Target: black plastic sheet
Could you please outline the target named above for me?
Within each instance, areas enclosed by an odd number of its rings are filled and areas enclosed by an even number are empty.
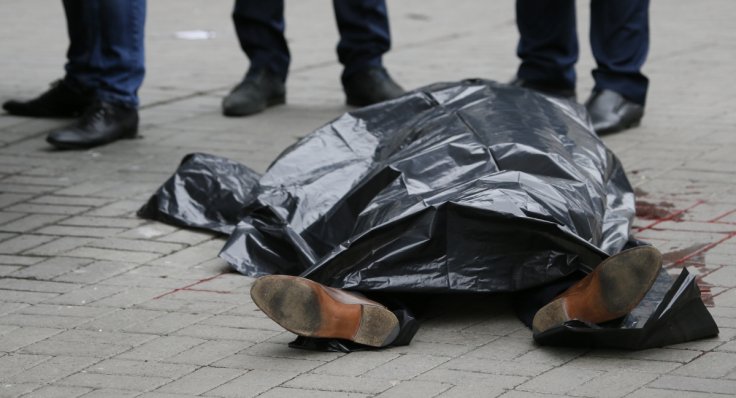
[[[347,113],[298,141],[280,155],[263,176],[223,158],[201,154],[188,155],[173,178],[163,185],[140,212],[143,217],[231,234],[220,255],[242,274],[257,276],[274,273],[300,275],[334,287],[370,292],[487,293],[519,291],[555,281],[577,270],[588,272],[604,259],[631,244],[630,230],[634,212],[634,194],[620,162],[593,132],[582,105],[542,95],[531,91],[478,79],[427,86],[395,100]],[[637,329],[642,334],[657,333],[660,337],[639,337],[630,349],[666,344],[717,334],[717,328],[699,298],[700,308],[690,305],[693,318],[711,320],[697,325],[681,322],[689,332],[672,335],[665,326],[662,314],[683,313],[680,304],[693,301],[698,289],[692,278],[674,280],[663,274],[637,310],[616,325],[571,325],[537,339],[544,343],[616,345],[605,333],[610,330]]]

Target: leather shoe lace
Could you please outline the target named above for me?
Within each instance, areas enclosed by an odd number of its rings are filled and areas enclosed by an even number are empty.
[[[47,142],[60,149],[89,148],[109,143],[122,138],[135,138],[137,134],[139,119],[137,109],[130,107],[98,101],[89,107],[78,121],[70,126],[52,131],[47,135]]]

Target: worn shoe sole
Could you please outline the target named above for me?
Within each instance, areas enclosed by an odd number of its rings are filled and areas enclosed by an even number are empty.
[[[570,289],[538,311],[533,320],[532,327],[534,334],[542,333],[554,327],[560,326],[569,320],[579,320],[595,324],[604,322],[624,316],[636,307],[653,284],[661,268],[662,262],[661,254],[655,247],[645,246],[626,250],[606,259],[590,274],[574,285]]]
[[[270,318],[287,330],[300,336],[344,339],[369,346],[382,347],[391,343],[399,333],[398,319],[391,311],[377,303],[336,289],[332,289],[310,280],[300,277],[280,275],[270,275],[262,277],[255,281],[251,288],[251,296],[255,304]]]

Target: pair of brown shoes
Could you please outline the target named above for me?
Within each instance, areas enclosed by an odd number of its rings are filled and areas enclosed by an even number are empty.
[[[251,294],[254,302],[270,318],[287,330],[300,336],[343,339],[374,347],[381,347],[391,344],[399,332],[399,322],[395,315],[385,307],[360,295],[325,286],[313,281],[295,276],[272,275],[260,278],[252,285]],[[657,249],[647,246],[624,251],[607,259],[597,266],[595,270],[538,311],[533,320],[533,331],[535,335],[563,325],[567,321],[578,320],[593,324],[601,323],[622,317],[635,308],[650,288],[660,271],[662,262],[661,255]]]

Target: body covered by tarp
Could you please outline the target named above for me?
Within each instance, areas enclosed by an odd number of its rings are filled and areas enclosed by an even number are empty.
[[[220,255],[245,275],[257,276],[274,273],[300,275],[334,287],[363,291],[444,293],[459,292],[511,292],[536,287],[561,278],[577,270],[589,271],[604,259],[632,244],[629,234],[634,212],[634,195],[620,162],[593,132],[583,106],[520,88],[479,80],[431,85],[395,100],[347,113],[303,138],[282,153],[263,176],[228,160],[204,154],[192,154],[141,210],[141,216],[231,234]],[[546,342],[569,344],[585,329],[588,344],[641,348],[711,335],[718,331],[700,299],[692,276],[674,280],[663,272],[642,304],[626,318],[612,327],[573,324],[549,334]],[[709,322],[656,339],[648,338],[650,328],[665,329],[664,321],[683,304]],[[630,342],[616,344],[605,334],[622,331]]]

